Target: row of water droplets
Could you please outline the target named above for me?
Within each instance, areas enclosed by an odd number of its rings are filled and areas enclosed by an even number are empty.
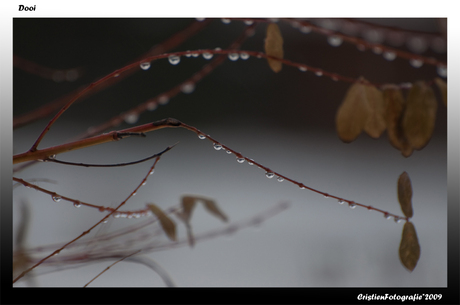
[[[357,205],[354,201],[347,201],[342,199],[338,199],[338,203],[343,206],[347,202],[350,209],[355,209]],[[228,154],[232,154],[231,150],[227,150],[220,144],[216,142],[213,144],[213,148],[218,151],[225,150]],[[386,212],[385,211],[384,216],[385,219],[389,219],[393,218],[395,223],[399,223],[402,219],[397,216],[393,216]],[[275,178],[276,174],[270,171],[266,171],[265,176],[269,179]],[[246,158],[237,155],[236,161],[241,164],[245,162]],[[198,134],[198,138],[202,140],[206,139],[208,137],[203,134]],[[282,183],[285,179],[282,176],[277,176],[277,181]],[[254,162],[253,159],[248,159],[248,164],[253,166]],[[323,193],[324,198],[332,198],[328,193]],[[302,183],[299,186],[300,189],[307,189]],[[373,210],[372,206],[367,206],[369,211]]]

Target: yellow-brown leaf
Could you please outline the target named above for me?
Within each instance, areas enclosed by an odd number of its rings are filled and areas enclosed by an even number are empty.
[[[184,218],[184,220],[189,221],[190,217],[191,219],[191,214],[196,203],[196,198],[189,196],[186,196],[182,197],[182,206],[183,208],[182,215]]]
[[[226,215],[218,208],[216,203],[214,201],[207,199],[203,199],[203,202],[205,207],[210,213],[219,218],[223,221],[228,221],[228,219]]]
[[[407,173],[408,172],[403,172],[399,177],[397,185],[397,188],[398,200],[400,204],[401,209],[405,216],[409,218],[413,216],[412,199],[412,194],[413,194],[410,177]]]
[[[390,143],[396,148],[401,151],[404,156],[407,157],[411,155],[413,151],[413,149],[409,144],[403,133],[401,125],[402,118],[405,108],[405,101],[400,89],[396,87],[386,87],[383,92],[383,96],[385,111],[385,119],[387,128],[387,132]]]
[[[283,46],[283,38],[280,30],[277,24],[271,22],[267,28],[265,42],[265,54],[278,58],[283,59],[284,55]],[[272,59],[267,59],[269,65],[272,70],[276,73],[282,70],[282,62]]]
[[[163,229],[166,234],[170,240],[176,241],[176,226],[174,222],[159,208],[155,205],[151,204],[146,205],[148,206],[152,213],[154,213],[157,218],[158,218]]]
[[[443,100],[443,104],[447,107],[447,85],[445,81],[438,77],[438,78],[435,79],[435,83],[436,83],[438,87],[441,92],[442,100]]]
[[[433,90],[424,82],[415,82],[413,85],[408,95],[406,107],[403,118],[402,123],[403,132],[409,143],[412,147],[418,150],[422,149],[430,140],[434,129],[437,109],[437,104]]]
[[[414,225],[410,222],[405,222],[402,233],[402,237],[399,249],[399,256],[402,263],[409,271],[413,271],[415,268],[420,257],[420,247]]]
[[[348,90],[343,101],[338,110],[336,116],[336,127],[339,138],[344,142],[349,143],[356,139],[363,130],[369,116],[370,110],[367,102],[366,89],[367,86],[360,82],[356,82]],[[363,82],[364,79],[360,78]]]
[[[367,134],[373,138],[379,138],[380,136],[386,128],[386,124],[384,116],[385,110],[383,98],[383,93],[378,89],[374,86],[369,86],[365,89],[366,95],[366,99],[368,106],[369,112],[367,120],[365,125],[364,130]]]

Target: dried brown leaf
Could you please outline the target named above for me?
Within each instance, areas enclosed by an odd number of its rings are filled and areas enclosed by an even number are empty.
[[[366,125],[370,110],[367,102],[366,91],[367,86],[360,82],[355,82],[348,90],[343,101],[338,110],[336,116],[336,128],[340,139],[344,142],[349,143],[356,139],[363,130],[365,125]]]
[[[366,123],[364,127],[364,131],[373,138],[379,138],[380,136],[386,128],[386,124],[384,116],[385,112],[384,102],[383,97],[383,93],[378,89],[374,86],[366,86],[365,93],[366,91],[366,99],[368,106],[369,112],[368,117]]]
[[[154,213],[159,220],[162,227],[166,234],[170,240],[176,241],[176,226],[174,222],[159,208],[155,205],[151,204],[146,205],[148,206],[152,213]]]
[[[183,207],[182,215],[186,221],[189,221],[191,217],[191,214],[196,204],[196,198],[189,196],[186,196],[182,197],[182,209]]]
[[[443,104],[447,107],[447,83],[439,77],[435,79],[435,82],[441,92],[442,100],[443,100]]]
[[[265,42],[265,53],[268,55],[282,59],[283,59],[284,55],[283,46],[283,38],[280,30],[277,24],[272,23],[267,26]],[[282,70],[282,62],[272,59],[267,59],[269,65],[272,70],[276,73]]]
[[[413,271],[415,268],[420,257],[420,247],[414,225],[410,222],[405,222],[402,233],[402,237],[399,249],[399,256],[402,263],[409,271]]]
[[[413,216],[412,199],[412,194],[413,194],[410,177],[407,173],[408,172],[403,172],[399,177],[397,185],[397,188],[398,200],[400,204],[401,209],[405,216],[409,218]]]
[[[430,140],[434,129],[437,109],[437,104],[434,93],[431,87],[424,82],[415,82],[413,85],[408,95],[406,107],[402,121],[403,132],[409,143],[412,147],[418,150],[422,149]]]
[[[210,213],[219,218],[223,221],[225,222],[229,220],[228,219],[226,215],[221,211],[220,210],[215,202],[211,200],[207,199],[203,199],[203,202],[205,207]]]
[[[404,156],[407,157],[411,155],[413,151],[413,149],[408,142],[404,135],[402,130],[401,123],[403,115],[405,108],[405,101],[400,88],[394,87],[386,87],[383,92],[383,96],[385,111],[385,119],[387,128],[387,132],[390,143],[396,148],[401,151]]]

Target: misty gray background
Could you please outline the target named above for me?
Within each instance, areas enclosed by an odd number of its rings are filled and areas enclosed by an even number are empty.
[[[396,193],[396,181],[404,170],[410,175],[413,188],[414,222],[421,247],[421,257],[415,270],[411,274],[399,263],[398,250],[403,224],[384,219],[382,214],[361,208],[351,209],[336,202],[288,183],[265,178],[263,171],[246,163],[238,165],[234,156],[213,149],[211,142],[199,140],[196,135],[186,130],[172,129],[149,133],[147,138],[132,138],[58,156],[61,160],[92,163],[125,162],[143,158],[179,141],[179,145],[163,156],[150,180],[127,205],[130,209],[143,208],[147,202],[154,202],[163,208],[177,204],[183,194],[199,194],[215,199],[232,222],[253,216],[280,202],[290,202],[291,208],[257,226],[197,244],[193,249],[186,247],[157,252],[150,254],[171,276],[178,286],[414,287],[445,287],[447,283],[447,172],[446,107],[439,105],[435,133],[427,147],[406,159],[390,145],[385,134],[376,141],[363,134],[351,144],[344,144],[336,136],[334,123],[335,113],[349,85],[286,66],[277,75],[269,69],[266,60],[251,58],[246,61],[226,62],[198,84],[193,94],[180,94],[168,104],[141,116],[137,124],[173,117],[198,128],[237,151],[288,177],[325,192],[401,215]],[[124,65],[195,20],[191,19],[15,19],[13,26],[13,46],[15,54],[43,65],[59,69],[84,67],[87,73],[75,82],[55,83],[14,69],[14,115],[18,115],[99,78]],[[190,76],[207,62],[202,58],[182,58],[180,64],[174,67],[165,60],[154,62],[148,71],[140,71],[115,86],[73,105],[52,128],[40,146],[46,147],[62,143],[101,122],[172,87]],[[402,58],[389,62],[370,51],[362,52],[345,42],[339,47],[329,46],[326,37],[314,33],[304,34],[280,22],[284,40],[285,58],[351,77],[363,76],[374,82],[408,82],[434,79],[437,68],[427,65],[415,70]],[[58,184],[38,183],[43,187],[69,197],[92,203],[108,206],[117,204],[127,196],[143,178],[151,162],[126,168],[99,169],[76,168],[53,164],[39,164],[14,175],[25,179],[42,178],[56,180]],[[14,191],[14,224],[18,221],[17,202],[25,198],[29,201],[33,215],[28,240],[28,246],[70,241],[101,218],[101,213],[86,207],[76,209],[69,203],[54,203],[49,196],[23,187]],[[116,265],[91,286],[163,286],[161,279],[150,270],[140,265],[126,262]],[[244,28],[244,22],[232,21],[229,25],[215,19],[209,27],[173,51],[220,47],[224,49]],[[41,286],[82,286],[111,263],[105,262],[85,267],[38,276],[35,281]],[[49,120],[45,119],[14,131],[14,154],[28,149]],[[191,221],[196,233],[226,226],[198,206]],[[411,19],[407,20],[373,20],[415,30],[436,31],[436,20]],[[258,24],[255,35],[243,44],[242,49],[262,51],[266,24]],[[445,60],[445,56],[429,51],[423,54]],[[127,225],[137,220],[119,220]],[[118,130],[131,126],[124,123]]]

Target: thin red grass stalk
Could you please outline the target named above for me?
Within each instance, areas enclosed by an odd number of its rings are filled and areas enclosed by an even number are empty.
[[[111,267],[127,258],[128,258],[136,254],[137,254],[143,250],[139,250],[125,256],[118,260],[113,263],[105,268],[104,270],[97,275],[91,280],[88,283],[83,286],[84,288],[86,287],[101,275],[110,269]]]
[[[339,80],[351,83],[358,82],[362,82],[360,79],[343,76],[336,73],[332,73],[321,69],[298,63],[285,59],[280,59],[266,54],[262,52],[231,49],[232,50],[208,49],[201,50],[187,51],[169,53],[147,57],[136,63],[130,64],[109,74],[90,85],[81,91],[62,108],[49,122],[33,145],[29,150],[30,154],[36,151],[39,144],[54,123],[73,103],[88,92],[114,77],[116,77],[135,66],[145,62],[149,62],[173,56],[181,56],[191,54],[201,54],[205,53],[214,54],[243,54],[259,58],[263,58],[277,60],[289,66],[292,66],[314,72],[316,75],[320,76],[324,75],[334,80]],[[379,84],[368,82],[367,85],[381,87],[388,85],[389,84]],[[408,88],[408,83],[398,85],[402,88]]]
[[[188,39],[190,39],[209,24],[211,20],[206,20],[202,22],[195,21],[184,29],[171,36],[166,40],[154,46],[147,52],[138,58],[141,59],[146,57],[160,54],[176,47]],[[82,88],[79,89],[42,106],[22,115],[16,116],[13,120],[13,129],[23,126],[44,117],[50,115],[55,111],[64,106],[68,100],[77,94]],[[126,77],[141,69],[139,66],[133,66],[131,70],[126,72],[120,77],[114,78],[103,86],[94,89],[85,96],[86,97],[109,87],[119,82]],[[27,60],[27,65],[32,65],[30,66],[38,65]],[[15,55],[15,60],[18,58]]]
[[[220,150],[225,150],[235,155],[239,163],[247,162],[255,165],[266,172],[268,178],[278,177],[281,181],[285,180],[297,186],[302,189],[307,189],[328,198],[336,199],[341,203],[347,203],[350,207],[354,207],[358,206],[381,213],[387,218],[392,217],[396,220],[409,220],[409,217],[400,216],[371,206],[359,203],[315,189],[272,170],[269,168],[247,157],[225,145],[194,127],[181,122],[175,119],[169,118],[155,122],[129,128],[119,132],[119,133],[134,132],[146,132],[163,128],[184,128],[195,133],[202,139],[207,139],[213,143],[215,149]],[[84,141],[95,139],[93,137],[73,143],[85,142]],[[49,151],[54,149],[55,153],[58,150],[59,146],[51,148]],[[28,156],[33,158],[33,152]],[[93,141],[92,140],[93,145],[99,144]],[[71,143],[65,145],[71,146],[73,144]],[[68,198],[68,201],[72,201],[73,199]],[[14,181],[21,182],[19,179]]]
[[[100,224],[105,222],[108,218],[120,208],[132,197],[136,194],[140,187],[142,187],[147,180],[147,179],[153,171],[162,154],[168,151],[170,149],[166,149],[161,153],[156,158],[153,164],[150,168],[147,174],[143,179],[140,184],[136,187],[134,191],[130,193],[128,197],[123,201],[114,209],[95,224],[75,238],[64,245],[47,256],[31,267],[24,271],[17,277],[13,280],[13,284],[14,283],[28,273],[40,265],[45,261],[50,258],[60,253],[64,249],[92,231],[96,227]]]

